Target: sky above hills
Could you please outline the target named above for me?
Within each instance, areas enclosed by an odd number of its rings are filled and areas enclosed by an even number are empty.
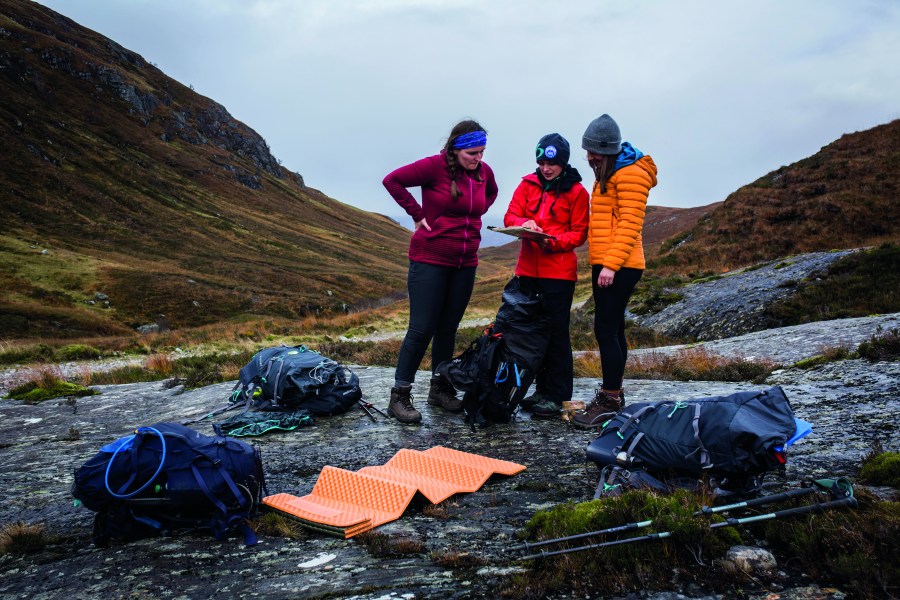
[[[498,223],[520,178],[534,169],[534,145],[544,133],[561,132],[572,143],[572,162],[589,184],[592,178],[579,143],[587,123],[604,112],[615,117],[626,140],[653,157],[659,168],[659,186],[651,193],[651,204],[685,207],[709,204],[774,169],[810,155],[842,135],[900,118],[900,80],[896,65],[900,50],[900,3],[895,0],[760,0],[752,2],[717,0],[648,1],[570,0],[566,2],[435,0],[39,0],[44,5],[138,53],[172,77],[224,105],[231,114],[260,133],[284,166],[303,175],[308,184],[345,203],[409,221],[380,184],[390,170],[440,150],[452,125],[462,118],[476,118],[490,132],[485,159],[497,175],[501,195],[485,220]]]

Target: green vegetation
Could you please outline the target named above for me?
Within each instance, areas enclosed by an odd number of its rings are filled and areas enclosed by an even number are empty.
[[[867,341],[860,344],[857,352],[861,357],[873,362],[882,361],[893,361],[900,360],[900,329],[894,329],[887,332],[875,334]]]
[[[635,314],[642,315],[658,312],[667,306],[679,301],[684,297],[677,290],[684,286],[688,280],[680,275],[659,276],[647,272],[636,287],[629,304],[629,310]]]
[[[173,378],[173,383],[181,384],[188,388],[194,388],[237,379],[240,369],[249,362],[256,350],[231,354],[216,353],[178,358],[174,360],[157,356],[148,357],[143,366],[128,366],[105,372],[91,373],[90,378],[90,385],[113,384],[152,381]]]
[[[769,522],[762,531],[769,547],[775,549],[781,563],[794,562],[804,573],[823,583],[832,582],[855,598],[874,599],[890,597],[890,590],[900,589],[900,555],[896,551],[897,542],[900,538],[900,503],[881,501],[862,490],[857,490],[855,494],[859,502],[858,510],[831,511],[799,519]]]
[[[873,314],[886,314],[900,311],[900,244],[887,243],[870,250],[853,253],[834,262],[826,273],[812,280],[800,282],[794,295],[769,307],[767,313],[780,326],[784,326],[822,320],[867,316]]]
[[[299,522],[275,511],[269,511],[263,513],[253,525],[256,533],[262,535],[287,538],[293,540],[304,539],[308,537],[305,529],[301,526]]]
[[[868,456],[864,459],[860,473],[860,479],[870,485],[888,486],[900,489],[900,452],[878,452]]]
[[[727,549],[747,538],[754,544],[761,540],[791,572],[801,572],[822,583],[836,585],[858,599],[881,599],[900,586],[900,556],[894,550],[900,535],[900,503],[880,501],[865,490],[855,490],[860,508],[829,511],[798,517],[713,529],[709,525],[723,520],[723,516],[693,516],[699,506],[710,504],[709,499],[680,489],[671,495],[659,496],[645,491],[630,491],[620,496],[576,504],[569,503],[536,513],[519,534],[524,539],[536,541],[574,535],[645,520],[653,520],[652,527],[596,539],[571,541],[571,547],[671,530],[673,537],[572,553],[531,561],[529,572],[513,576],[505,585],[504,598],[536,598],[550,596],[592,597],[646,590],[678,590],[693,582],[728,596],[739,597],[745,581],[740,574],[728,575],[707,567],[723,557]],[[805,499],[779,504],[779,510],[805,505]],[[545,549],[565,548],[560,544]],[[602,573],[602,577],[585,575]]]
[[[709,529],[709,523],[723,520],[721,516],[699,517],[692,516],[706,501],[694,494],[679,489],[671,495],[661,496],[642,491],[629,491],[620,496],[576,504],[567,503],[545,511],[538,511],[524,527],[520,537],[529,540],[548,539],[584,533],[644,520],[653,519],[653,527],[632,535],[669,531],[674,534],[670,538],[573,553],[532,562],[528,573],[515,576],[507,586],[507,597],[519,598],[530,597],[537,598],[569,591],[576,597],[591,597],[644,589],[670,589],[676,581],[680,584],[702,580],[708,571],[704,565],[724,555],[730,546],[741,543],[741,537],[734,528]],[[595,544],[597,540],[581,540],[571,546]]]
[[[37,381],[30,381],[14,388],[9,391],[7,398],[22,401],[26,404],[36,404],[50,399],[62,397],[80,397],[94,395],[98,393],[97,391],[80,385],[64,381],[58,378],[49,381],[44,378]]]

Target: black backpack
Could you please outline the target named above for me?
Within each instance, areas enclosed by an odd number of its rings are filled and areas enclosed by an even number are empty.
[[[260,452],[258,448],[240,440],[222,435],[207,436],[177,423],[158,423],[151,426],[138,428],[133,435],[121,438],[101,448],[100,452],[75,471],[72,495],[85,507],[95,512],[93,540],[98,547],[107,547],[111,539],[126,541],[159,535],[169,535],[184,529],[207,529],[218,539],[225,539],[230,533],[243,532],[246,545],[254,545],[257,539],[246,521],[254,514],[265,492],[265,484]]]
[[[524,396],[534,377],[533,370],[519,363],[509,350],[504,333],[498,333],[492,324],[459,356],[438,366],[436,373],[445,378],[456,388],[464,392],[462,405],[466,415],[466,422],[474,428],[509,422],[514,414],[519,402]]]
[[[303,346],[290,347],[281,346],[261,350],[240,370],[239,379],[232,393],[231,402],[236,403],[243,402],[248,409],[251,405],[258,410],[290,411],[304,409],[315,415],[332,415],[344,413],[361,399],[362,395],[357,375],[341,364]]]
[[[587,458],[601,466],[616,465],[630,469],[644,469],[651,473],[693,477],[712,476],[719,480],[747,481],[785,463],[785,443],[796,433],[796,425],[788,399],[780,387],[773,387],[767,390],[738,392],[730,395],[680,401],[641,402],[629,405],[605,423],[599,436],[587,445]]]
[[[474,428],[509,422],[532,382],[543,360],[549,337],[549,321],[543,312],[541,295],[529,289],[518,277],[514,277],[505,287],[495,323],[491,325],[459,356],[438,366],[435,371],[458,389],[464,391],[463,404],[467,422]]]

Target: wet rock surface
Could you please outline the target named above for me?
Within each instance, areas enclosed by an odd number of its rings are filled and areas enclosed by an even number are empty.
[[[54,400],[31,406],[0,399],[0,475],[5,501],[0,509],[0,522],[42,523],[59,540],[37,555],[0,557],[0,598],[199,597],[265,597],[448,598],[497,597],[508,577],[524,568],[516,560],[517,531],[536,511],[562,502],[590,500],[596,484],[597,468],[585,460],[584,447],[596,434],[575,429],[562,421],[537,421],[520,412],[514,423],[472,432],[460,417],[426,405],[428,374],[420,373],[414,388],[415,405],[423,412],[423,424],[406,426],[379,416],[375,423],[358,408],[338,417],[320,418],[314,426],[251,439],[261,446],[269,493],[309,494],[324,464],[352,470],[385,463],[401,448],[426,449],[437,445],[525,464],[528,470],[513,477],[494,476],[477,492],[453,496],[436,512],[424,498],[416,497],[400,519],[376,529],[394,540],[407,540],[419,549],[410,554],[373,556],[358,539],[342,540],[311,532],[298,541],[263,535],[260,545],[246,549],[237,537],[222,543],[202,534],[139,541],[98,550],[90,542],[93,513],[73,506],[70,490],[73,471],[108,442],[130,432],[136,426],[195,418],[226,402],[233,384],[225,383],[193,390],[167,389],[160,382],[97,387],[99,396]],[[793,447],[785,471],[768,475],[764,487],[776,492],[811,477],[856,476],[860,460],[876,439],[897,450],[900,395],[900,363],[850,360],[827,364],[808,371],[793,369],[775,372],[766,384],[699,382],[626,381],[629,401],[696,398],[781,384],[799,417],[814,423],[814,433]],[[385,410],[394,370],[354,366],[369,401]],[[840,591],[812,586],[781,591],[782,597],[840,598]],[[575,398],[590,398],[598,382],[594,379],[576,379]],[[711,591],[690,589],[677,598],[723,597]],[[669,598],[675,594],[644,594],[633,598]],[[203,422],[194,428],[209,434],[211,427]]]

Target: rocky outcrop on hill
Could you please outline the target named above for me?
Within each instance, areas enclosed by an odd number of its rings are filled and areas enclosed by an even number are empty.
[[[815,278],[832,264],[853,250],[833,252],[821,252],[798,255],[734,271],[708,281],[689,284],[677,291],[683,298],[653,314],[631,316],[637,323],[673,337],[687,337],[699,340],[712,340],[731,337],[772,327],[773,323],[764,311],[774,302],[791,295],[802,280]]]
[[[144,126],[157,128],[159,122],[163,131],[160,137],[165,141],[179,139],[193,145],[211,144],[225,151],[250,160],[255,167],[280,179],[285,173],[263,138],[259,134],[233,118],[223,106],[203,97],[169,78],[138,54],[100,36],[82,34],[80,26],[66,17],[45,9],[39,19],[12,10],[4,16],[21,25],[22,29],[0,29],[0,36],[10,43],[27,49],[28,54],[36,54],[46,66],[67,76],[93,85],[94,93],[120,99],[128,105],[128,111],[139,118]],[[55,85],[28,61],[21,59],[18,49],[0,53],[0,67],[5,73],[21,80],[33,81],[45,95],[53,96]],[[262,188],[261,179],[239,165],[229,164],[237,180],[253,189]]]

